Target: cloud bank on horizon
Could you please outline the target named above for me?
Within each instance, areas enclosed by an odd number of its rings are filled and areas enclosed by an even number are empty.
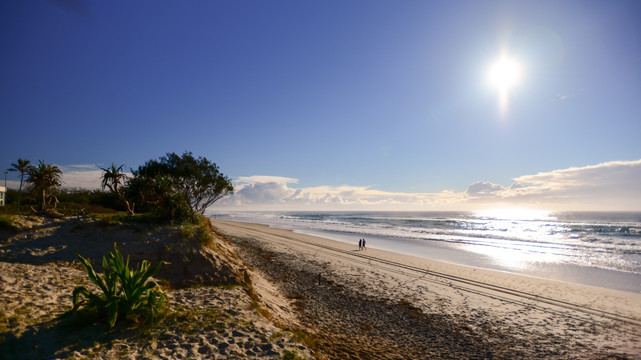
[[[234,194],[218,201],[208,211],[232,211],[254,210],[279,211],[385,210],[398,211],[463,210],[502,207],[522,207],[557,210],[641,211],[641,159],[634,161],[614,161],[588,166],[563,169],[516,177],[511,185],[506,186],[485,181],[479,181],[469,185],[464,192],[446,190],[434,193],[389,192],[365,186],[325,186],[297,188],[298,178],[271,176],[252,176],[240,177],[233,181],[235,188]],[[99,189],[102,171],[93,165],[60,166],[63,171],[63,188]],[[7,182],[10,188],[18,188],[19,181],[12,180]]]
[[[540,208],[550,210],[587,210],[620,211],[641,210],[641,160],[635,161],[615,161],[589,166],[557,170],[514,178],[514,183],[508,186],[482,181],[471,184],[464,192],[444,191],[437,193],[406,193],[381,191],[365,186],[326,186],[303,188],[296,188],[290,185],[296,184],[298,179],[270,176],[257,176],[241,177],[235,181],[235,194],[222,200],[211,209],[213,210],[357,210],[462,210],[492,207],[521,207]]]

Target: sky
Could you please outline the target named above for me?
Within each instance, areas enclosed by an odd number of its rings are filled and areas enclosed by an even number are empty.
[[[0,143],[0,166],[6,169],[19,158],[56,164],[63,169],[65,187],[98,187],[99,168],[115,163],[130,170],[170,152],[181,154],[186,151],[213,161],[235,184],[235,194],[217,202],[213,208],[244,210],[456,210],[493,207],[526,207],[567,210],[641,210],[641,2],[635,1],[279,1],[138,1],[38,0],[0,2],[0,115],[3,137]],[[498,86],[487,76],[500,58],[508,58],[519,67],[513,85]],[[10,171],[7,184],[17,188],[18,175]]]

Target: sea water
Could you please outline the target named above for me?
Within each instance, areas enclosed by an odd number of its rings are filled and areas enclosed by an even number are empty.
[[[357,246],[359,239],[365,238],[369,247],[458,264],[523,274],[632,292],[641,293],[641,213],[621,212],[561,212],[502,210],[497,211],[443,212],[218,212],[211,215],[215,218],[260,223],[301,233],[351,243]]]

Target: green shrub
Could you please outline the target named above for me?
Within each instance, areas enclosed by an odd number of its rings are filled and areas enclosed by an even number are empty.
[[[201,246],[205,247],[209,247],[213,249],[215,240],[213,233],[213,228],[211,228],[211,224],[207,218],[199,214],[195,214],[193,218],[194,219],[193,223],[187,223],[180,226],[181,233],[184,239],[192,238],[196,238]]]
[[[15,230],[19,229],[13,224],[13,217],[10,215],[5,214],[1,214],[0,217],[0,230]]]
[[[195,158],[192,153],[186,152],[180,156],[174,153],[168,153],[157,160],[150,160],[136,170],[132,171],[133,177],[127,182],[126,197],[132,199],[136,199],[136,204],[144,210],[156,213],[167,222],[174,224],[181,224],[194,221],[194,214],[204,214],[205,210],[216,201],[229,194],[233,194],[233,186],[230,180],[220,172],[216,164],[202,157]]]
[[[282,357],[282,360],[304,360],[305,358],[298,355],[297,351],[295,350],[285,350]]]
[[[73,292],[73,306],[72,313],[83,307],[87,309],[96,308],[102,312],[106,312],[110,327],[114,327],[119,314],[127,316],[139,311],[146,311],[149,322],[153,322],[155,315],[164,305],[167,300],[167,296],[155,281],[148,281],[148,279],[159,271],[163,263],[168,264],[162,261],[152,268],[147,260],[143,260],[141,264],[134,270],[129,268],[129,256],[125,260],[114,242],[114,253],[110,252],[108,259],[103,256],[102,261],[103,273],[101,277],[97,274],[88,260],[77,254],[78,259],[84,267],[91,281],[101,289],[102,294],[95,294],[82,286],[76,287]]]

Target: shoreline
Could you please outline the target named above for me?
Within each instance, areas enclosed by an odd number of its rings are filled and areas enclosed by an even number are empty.
[[[56,358],[114,357],[193,358],[257,357],[278,360],[296,353],[301,358],[367,360],[492,358],[499,359],[641,359],[641,295],[450,264],[370,248],[360,252],[356,246],[257,224],[211,220],[214,243],[201,248],[196,232],[187,241],[200,254],[209,254],[211,262],[198,262],[199,255],[186,248],[185,228],[110,225],[87,218],[34,222],[0,242],[0,279],[4,290],[0,295],[0,348],[7,359],[29,357]],[[159,258],[181,266],[168,274],[172,283],[191,284],[190,280],[211,273],[220,280],[227,272],[226,267],[237,263],[247,287],[219,287],[205,284],[166,289],[170,301],[167,315],[151,328],[139,329],[131,323],[121,322],[105,333],[105,324],[92,318],[60,316],[71,307],[71,291],[78,284],[90,286],[87,276],[73,261],[76,253],[89,254],[95,261],[113,246],[115,239],[128,253],[156,262]]]
[[[357,238],[365,237],[368,241],[368,247],[389,251],[395,253],[459,265],[511,273],[515,274],[617,290],[641,294],[641,274],[634,272],[556,259],[554,255],[550,258],[540,258],[515,250],[480,246],[472,247],[429,238],[421,239],[413,239],[399,238],[381,235],[370,235],[334,230],[308,228],[281,223],[258,218],[249,217],[227,218],[224,214],[221,218],[209,217],[213,220],[224,220],[263,224],[274,228],[294,231],[299,234],[314,236],[350,244],[357,244]]]
[[[421,319],[437,316],[472,340],[484,344],[463,349],[461,357],[478,356],[485,351],[498,358],[518,357],[545,358],[597,358],[610,353],[637,358],[641,353],[641,295],[633,293],[452,264],[370,248],[359,252],[357,246],[258,224],[211,219],[214,228],[236,243],[243,258],[250,259],[251,265],[265,272],[299,308],[302,323],[317,331],[322,340],[330,331],[341,332],[336,338],[361,338],[369,344],[393,336],[378,351],[387,351],[398,346],[398,352],[412,357],[422,353],[456,358],[447,347],[454,340],[442,339],[441,348],[415,348],[417,332],[426,331],[426,324],[411,317],[406,319],[402,312],[382,323],[377,319],[385,313],[394,313],[401,304]],[[355,324],[342,320],[361,307],[375,309],[374,314],[355,321],[369,331],[354,329]],[[337,302],[336,297],[350,298],[354,305]],[[366,358],[376,353],[363,354],[346,358]],[[396,325],[413,320],[412,326]],[[445,326],[443,337],[449,332]],[[507,349],[501,344],[511,344]]]
[[[424,259],[460,266],[472,267],[518,275],[558,281],[601,288],[641,294],[641,275],[636,273],[597,267],[592,267],[575,264],[567,264],[555,262],[548,262],[532,263],[524,269],[518,267],[514,268],[494,263],[485,256],[465,250],[421,243],[409,244],[405,243],[401,244],[395,239],[371,236],[367,238],[369,247],[398,254],[418,257]],[[356,237],[356,235],[344,235],[327,231],[299,230],[292,230],[299,234],[313,236],[348,244],[353,242],[346,239]],[[393,243],[399,244],[400,248],[389,246],[371,246],[382,238],[385,245]],[[278,229],[290,230],[280,227],[273,227]]]

